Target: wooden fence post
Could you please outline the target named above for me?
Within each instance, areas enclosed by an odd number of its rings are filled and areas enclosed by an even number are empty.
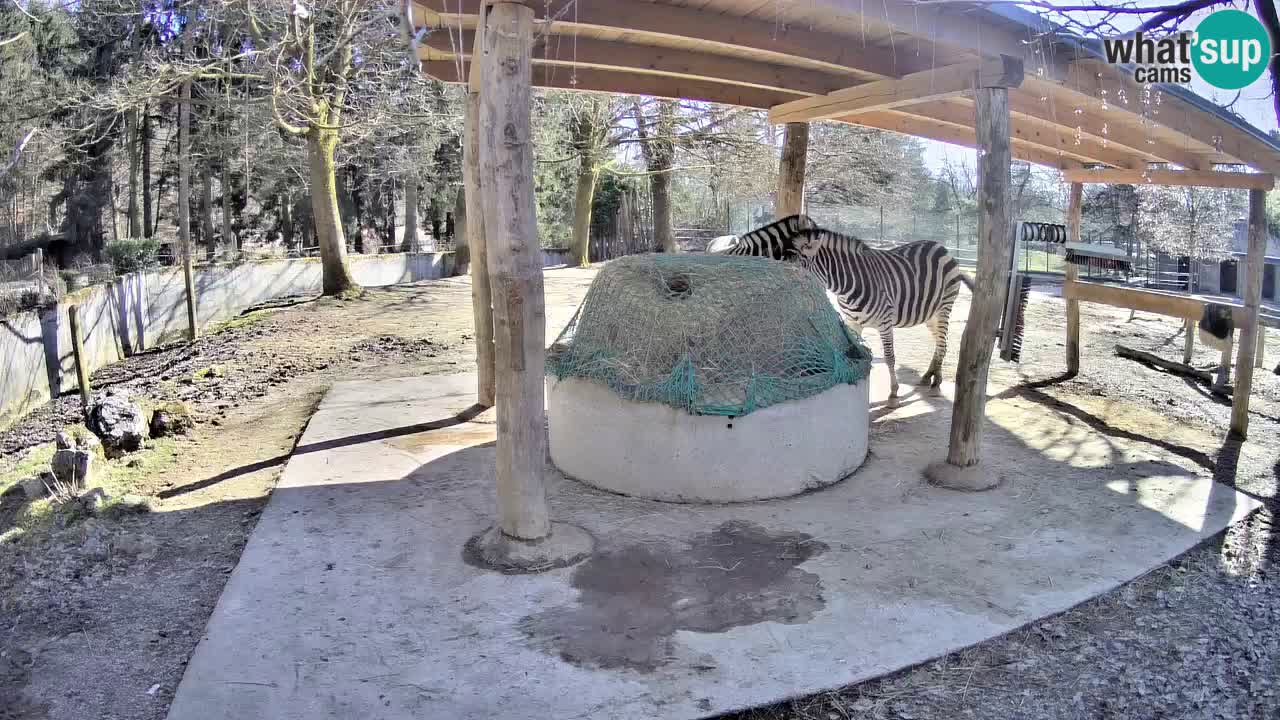
[[[971,468],[978,464],[985,413],[987,377],[997,328],[1008,283],[1013,238],[1009,197],[1011,156],[1009,126],[1008,87],[1020,85],[1022,77],[1022,64],[1013,58],[1005,58],[1009,68],[1000,86],[975,88],[978,165],[979,248],[975,286],[960,349],[947,462],[933,463],[925,473],[936,484],[957,489],[980,490],[994,487],[998,479]]]
[[[775,218],[781,218],[802,213],[804,209],[804,195],[809,129],[808,123],[802,122],[786,123],[783,148],[780,160],[775,206]]]
[[[1197,325],[1195,321],[1188,319],[1185,322],[1185,333],[1183,355],[1183,364],[1190,365],[1194,349],[1194,341]],[[1134,312],[1131,310],[1131,320]]]
[[[1261,328],[1258,317],[1261,300],[1264,259],[1268,236],[1266,225],[1266,191],[1254,189],[1249,191],[1249,213],[1247,267],[1244,297],[1245,317],[1241,324],[1236,381],[1234,387],[1230,432],[1242,438],[1246,438],[1249,421],[1248,414],[1253,373]]]
[[[1066,341],[1066,355],[1067,375],[1072,376],[1078,375],[1080,360],[1080,304],[1078,300],[1068,298],[1066,305],[1067,334]],[[1068,242],[1080,243],[1083,184],[1074,182],[1070,184],[1067,214]],[[1064,294],[1067,287],[1078,280],[1078,267],[1068,261],[1065,265]]]
[[[82,406],[82,410],[87,411],[89,405],[91,390],[88,370],[84,354],[79,313],[79,306],[73,305],[68,308],[68,314],[72,343],[73,354]]]

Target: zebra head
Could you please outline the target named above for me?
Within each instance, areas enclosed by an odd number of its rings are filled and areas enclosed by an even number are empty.
[[[800,261],[814,258],[825,248],[840,255],[847,256],[860,254],[866,247],[865,243],[855,236],[842,234],[837,232],[821,228],[814,227],[797,232],[789,241],[790,252],[788,259]]]
[[[747,255],[768,257],[778,260],[784,260],[794,253],[791,240],[800,232],[818,228],[815,222],[805,214],[788,216],[738,237],[736,244],[724,254],[733,255]]]

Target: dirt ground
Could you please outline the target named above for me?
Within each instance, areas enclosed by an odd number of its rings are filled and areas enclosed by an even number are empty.
[[[153,512],[115,519],[65,522],[0,546],[0,720],[152,720],[163,718],[186,662],[296,439],[326,387],[335,380],[468,371],[473,351],[468,284],[458,278],[370,291],[360,300],[282,300],[196,342],[144,353],[94,375],[95,387],[119,386],[149,398],[186,400],[200,417],[193,437],[140,453],[130,468],[132,491],[153,498]],[[1021,366],[993,363],[990,386],[996,398],[1044,403],[1107,435],[1145,442],[1195,462],[1225,482],[1267,502],[1267,507],[1213,542],[1136,582],[1053,619],[894,676],[847,689],[734,716],[735,720],[875,718],[1276,718],[1280,703],[1280,584],[1269,566],[1277,551],[1272,532],[1280,455],[1280,379],[1268,370],[1256,373],[1250,442],[1223,443],[1231,407],[1196,383],[1114,357],[1115,342],[1180,359],[1180,324],[1170,319],[1085,304],[1082,374],[1062,381],[1064,306],[1051,285],[1033,295]],[[64,397],[0,434],[0,454],[10,463],[78,417],[77,401]],[[566,323],[593,274],[557,269],[547,275],[548,315],[553,328]],[[898,332],[900,376],[909,382],[926,367],[930,345],[923,327]],[[952,379],[969,296],[965,293],[953,317],[946,379]],[[19,493],[0,495],[0,534],[21,508]],[[1280,333],[1271,331],[1269,367],[1280,358]],[[1200,349],[1194,363],[1210,367],[1217,353]],[[875,332],[866,332],[867,343],[880,354]]]

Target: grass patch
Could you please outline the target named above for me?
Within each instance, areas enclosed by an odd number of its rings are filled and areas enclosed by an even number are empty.
[[[220,366],[209,366],[198,369],[192,373],[193,380],[199,381],[223,377],[225,373],[224,369]]]
[[[32,448],[14,463],[10,466],[0,466],[0,494],[4,493],[20,481],[26,478],[38,475],[42,472],[47,471],[56,447],[54,443],[50,442]]]
[[[269,310],[259,310],[257,311],[251,311],[221,323],[211,330],[210,334],[214,334],[231,331],[250,326],[267,318],[273,313]]]

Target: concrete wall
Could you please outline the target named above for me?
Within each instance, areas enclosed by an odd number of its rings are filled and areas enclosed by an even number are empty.
[[[77,390],[68,314],[69,307],[78,305],[86,362],[90,372],[171,339],[182,337],[187,328],[183,275],[178,267],[124,276],[111,283],[72,292],[54,307],[0,319],[0,428],[8,425],[26,412],[48,401],[53,395]],[[197,269],[195,276],[198,318],[203,328],[228,320],[256,304],[284,296],[317,294],[321,288],[321,266],[318,259],[307,258],[208,266]],[[452,253],[350,255],[351,269],[356,280],[364,286],[375,287],[450,276],[454,273]]]

